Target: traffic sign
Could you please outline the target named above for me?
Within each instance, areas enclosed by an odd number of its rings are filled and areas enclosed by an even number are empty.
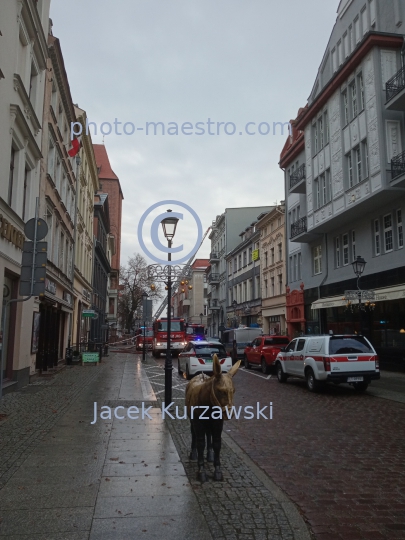
[[[34,241],[35,239],[35,225],[37,222],[37,226],[36,239],[37,241],[41,240],[46,237],[48,232],[48,228],[47,224],[44,219],[38,218],[32,218],[25,224],[24,229],[25,234],[28,239]]]
[[[99,319],[98,318],[98,312],[97,314],[95,310],[83,310],[82,313],[82,317],[87,318]]]

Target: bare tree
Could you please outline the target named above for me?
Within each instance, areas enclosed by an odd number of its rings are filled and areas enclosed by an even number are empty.
[[[139,254],[134,254],[134,256],[129,258],[126,266],[121,267],[120,272],[120,288],[118,304],[118,314],[121,323],[121,327],[126,329],[126,333],[130,333],[133,325],[135,315],[137,311],[142,308],[142,293],[146,291],[151,299],[157,299],[161,297],[159,285],[155,283],[156,287],[153,291],[149,288],[154,282],[148,278],[147,266],[147,262],[143,256]]]

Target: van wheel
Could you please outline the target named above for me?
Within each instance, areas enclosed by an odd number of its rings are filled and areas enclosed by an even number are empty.
[[[248,360],[246,354],[244,357],[244,367],[247,369],[251,369],[251,366]]]
[[[367,390],[369,384],[370,383],[362,381],[364,382],[358,382],[353,384],[354,388],[357,392],[363,392]]]
[[[262,358],[261,361],[261,365],[262,373],[264,374],[268,374],[270,370],[269,371],[269,367],[266,362],[264,358]]]
[[[284,383],[286,382],[288,377],[287,376],[284,372],[282,368],[282,366],[280,362],[278,362],[276,368],[277,378],[280,383]]]
[[[306,372],[306,381],[308,390],[312,392],[315,392],[319,390],[320,384],[316,379],[313,371],[310,367]]]

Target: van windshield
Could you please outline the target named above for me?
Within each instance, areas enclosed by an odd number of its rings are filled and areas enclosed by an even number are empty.
[[[329,354],[348,354],[369,353],[374,354],[373,350],[367,341],[361,336],[331,336],[329,343]]]

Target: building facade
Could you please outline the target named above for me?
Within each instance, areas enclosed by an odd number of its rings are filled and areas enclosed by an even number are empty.
[[[207,325],[207,288],[206,271],[209,265],[209,259],[196,259],[191,266],[191,278],[188,283],[183,286],[180,285],[172,299],[172,305],[174,309],[174,316],[183,318],[189,323],[200,324]],[[190,290],[189,286],[193,287]]]
[[[228,284],[227,263],[225,257],[231,251],[240,243],[239,232],[257,220],[257,216],[264,212],[269,211],[269,206],[258,207],[228,208],[212,222],[212,228],[209,238],[211,242],[210,267],[207,273],[208,285],[207,291],[208,299],[208,316],[207,323],[208,331],[210,336],[215,336],[219,334],[219,328],[225,328],[227,320],[228,296]]]
[[[76,208],[76,220],[74,264],[74,300],[75,304],[72,337],[72,346],[79,348],[80,343],[88,342],[90,327],[90,319],[82,317],[83,310],[91,309],[92,297],[93,264],[94,244],[93,228],[94,210],[94,196],[99,190],[99,182],[95,157],[90,133],[86,134],[85,129],[87,118],[86,112],[75,105],[76,121],[81,123],[83,128],[82,145],[79,155],[80,159],[79,178],[77,185]]]
[[[0,367],[3,371],[4,380],[3,391],[19,388],[28,383],[30,374],[35,371],[39,303],[32,299],[22,303],[7,304],[9,300],[18,299],[22,249],[24,240],[24,223],[35,216],[36,200],[38,196],[41,171],[41,135],[48,50],[47,45],[50,0],[35,2],[28,0],[11,0],[0,3],[0,123],[2,130],[0,141],[0,244],[0,289],[3,295],[2,303],[6,311],[5,328],[0,337],[2,360]]]
[[[111,337],[117,334],[118,326],[118,318],[117,314],[118,304],[119,277],[120,265],[121,241],[122,213],[122,207],[123,195],[119,179],[112,169],[106,149],[104,144],[95,144],[94,150],[97,166],[100,185],[100,189],[109,196],[109,204],[110,226],[109,240],[111,259],[111,272],[109,277],[108,286],[107,318],[109,327],[109,333]]]
[[[256,223],[252,222],[240,235],[241,242],[230,252],[226,255],[227,271],[228,296],[227,303],[227,313],[226,328],[232,328],[241,326],[258,326],[262,324],[261,309],[260,256],[260,231],[256,229]]]
[[[283,335],[287,333],[286,320],[286,294],[285,225],[285,205],[283,200],[279,205],[275,206],[271,211],[259,217],[258,221],[256,225],[256,230],[260,232],[260,272],[261,294],[261,309],[262,327],[265,334]]]
[[[405,210],[403,152],[405,141],[403,100],[400,88],[403,75],[405,4],[394,0],[377,1],[343,0],[339,3],[337,18],[308,102],[294,121],[295,139],[284,147],[280,164],[285,170],[288,228],[291,244],[297,244],[295,251],[290,247],[289,256],[301,253],[301,278],[290,266],[288,283],[291,295],[294,291],[298,305],[303,300],[304,314],[295,311],[297,326],[307,333],[334,332],[362,332],[370,338],[380,354],[383,365],[403,363],[405,348],[404,336],[405,294],[403,235],[403,217]],[[356,290],[357,282],[351,264],[361,255],[367,263],[360,281],[361,289],[375,291],[375,299],[362,315],[344,300],[345,290]],[[297,285],[301,279],[301,298]]]
[[[50,33],[48,37],[48,45],[49,57],[47,61],[47,75],[45,85],[42,138],[42,152],[43,156],[41,172],[40,197],[40,212],[48,226],[48,233],[45,239],[47,243],[47,267],[45,287],[45,296],[39,304],[39,331],[38,350],[36,358],[36,369],[44,371],[57,366],[58,362],[65,357],[65,351],[72,331],[74,298],[73,289],[73,258],[76,180],[75,172],[76,166],[74,158],[69,157],[68,152],[70,145],[70,123],[75,121],[75,113],[59,40]]]

